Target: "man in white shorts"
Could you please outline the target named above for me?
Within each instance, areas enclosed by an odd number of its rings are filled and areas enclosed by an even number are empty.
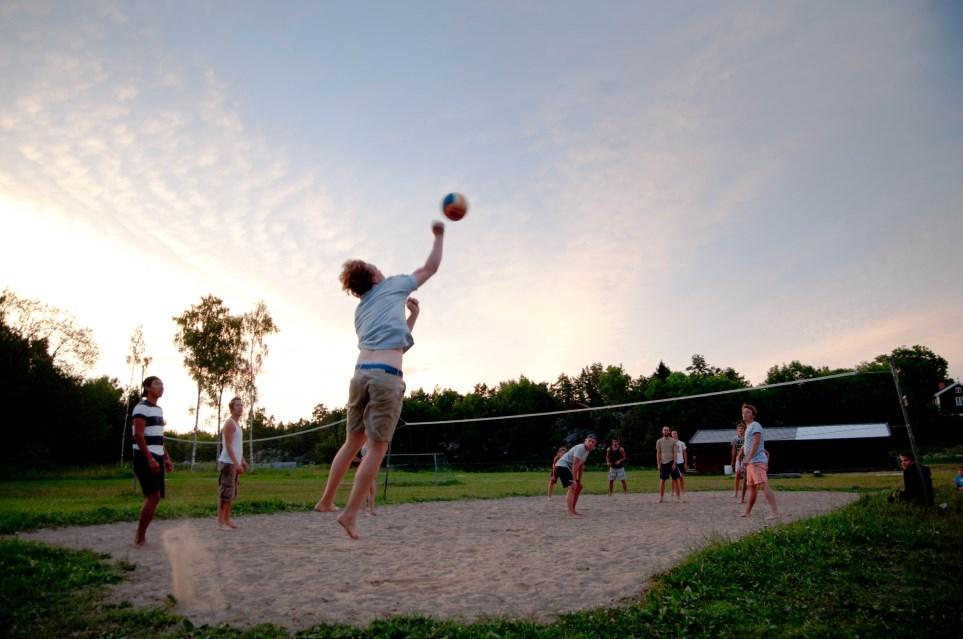
[[[613,437],[611,444],[605,451],[606,460],[609,470],[608,481],[609,479],[608,492],[610,497],[613,493],[614,481],[621,480],[623,493],[627,495],[627,484],[626,473],[624,466],[627,457],[625,449],[621,446],[620,441],[617,437]]]

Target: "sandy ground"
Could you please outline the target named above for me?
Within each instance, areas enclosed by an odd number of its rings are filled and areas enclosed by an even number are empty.
[[[111,593],[115,600],[128,600],[137,606],[161,605],[169,593],[177,599],[177,611],[197,624],[225,622],[242,627],[270,621],[296,630],[327,621],[363,625],[374,619],[401,614],[420,614],[442,619],[474,620],[480,617],[528,618],[545,621],[563,612],[616,605],[638,599],[648,580],[715,538],[733,539],[775,523],[790,521],[836,509],[856,499],[854,494],[819,492],[777,492],[782,515],[779,522],[766,521],[767,507],[761,499],[751,519],[740,519],[741,506],[719,491],[688,494],[686,503],[656,503],[653,494],[584,495],[579,503],[582,519],[566,516],[563,496],[412,504],[380,507],[377,516],[360,516],[361,541],[350,541],[330,513],[290,513],[238,517],[239,530],[228,532],[217,531],[214,519],[156,520],[149,529],[147,547],[131,549],[134,523],[43,530],[19,534],[19,538],[96,551],[137,566]]]

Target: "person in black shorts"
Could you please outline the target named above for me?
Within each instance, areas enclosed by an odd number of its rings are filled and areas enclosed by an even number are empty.
[[[142,399],[132,411],[133,436],[133,466],[135,474],[140,483],[144,497],[144,502],[140,512],[134,543],[134,547],[142,547],[146,542],[146,531],[154,516],[158,503],[165,495],[164,472],[173,472],[173,465],[164,445],[163,436],[164,423],[163,410],[156,404],[164,391],[163,383],[157,376],[148,376],[142,383]]]

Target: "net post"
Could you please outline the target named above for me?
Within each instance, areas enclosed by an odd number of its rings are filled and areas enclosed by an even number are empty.
[[[386,500],[389,481],[389,476],[391,464],[391,455],[392,445],[389,440],[389,446],[387,454],[387,459],[385,477],[383,487],[383,494],[382,499]]]
[[[912,453],[916,461],[915,465],[917,469],[925,500],[929,502],[932,498],[926,485],[925,478],[921,467],[922,462],[910,422],[906,405],[902,391],[897,370],[892,355],[888,357],[889,368],[893,378],[900,406],[906,427]]]

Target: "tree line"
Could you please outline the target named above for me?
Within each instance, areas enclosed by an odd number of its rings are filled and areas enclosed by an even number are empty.
[[[909,417],[921,446],[959,443],[958,428],[937,414],[931,397],[947,374],[947,361],[925,346],[900,347],[846,370],[793,362],[771,366],[764,381],[766,385],[813,379],[854,371],[860,375],[769,389],[754,389],[737,370],[710,365],[702,355],[694,354],[685,370],[674,371],[661,362],[650,375],[631,376],[620,364],[589,363],[577,375],[560,374],[554,382],[538,382],[523,376],[490,386],[478,383],[469,394],[442,387],[410,391],[392,445],[392,453],[444,452],[451,464],[464,468],[545,466],[556,446],[576,443],[591,431],[605,441],[617,434],[629,451],[639,451],[635,463],[649,464],[650,452],[663,424],[678,429],[684,440],[700,429],[733,427],[743,400],[758,405],[764,426],[884,422],[900,426],[904,421],[889,366],[891,357],[898,367]],[[0,448],[4,467],[88,465],[117,461],[118,445],[129,455],[129,412],[151,360],[138,327],[132,336],[127,360],[132,372],[127,386],[106,377],[85,380],[81,372],[93,364],[97,351],[89,332],[75,326],[70,315],[5,291],[0,296],[0,372],[6,382],[0,386],[0,400],[5,408],[8,444]],[[199,431],[200,413],[205,406],[214,410],[220,426],[225,392],[229,390],[244,397],[250,410],[244,425],[246,440],[287,435],[293,436],[257,444],[252,455],[256,461],[292,460],[308,463],[327,463],[344,440],[344,424],[318,429],[344,419],[345,409],[316,405],[311,415],[293,422],[279,422],[257,403],[257,378],[268,351],[265,339],[278,330],[263,302],[251,312],[234,316],[218,297],[208,295],[173,319],[178,329],[174,341],[197,388],[195,426],[187,442],[168,442],[170,453],[176,461],[212,460],[217,448],[196,443],[217,441],[217,435]],[[491,418],[485,421],[413,425],[408,423]],[[509,420],[511,416],[574,410],[579,411]],[[688,397],[722,391],[730,393],[693,400]],[[904,432],[894,429],[897,447],[903,444]],[[642,406],[607,407],[640,402],[659,402]]]
[[[735,427],[742,401],[752,403],[760,409],[760,420],[767,426],[791,426],[884,422],[893,426],[893,448],[906,447],[904,422],[889,363],[891,357],[899,369],[906,403],[921,446],[934,446],[959,443],[957,420],[939,417],[931,398],[940,381],[946,381],[947,361],[924,346],[900,347],[848,369],[832,369],[793,362],[771,366],[763,383],[789,385],[755,390],[735,369],[712,367],[697,353],[684,371],[674,371],[661,362],[651,375],[633,377],[620,365],[588,364],[575,376],[560,374],[554,383],[536,382],[523,376],[490,387],[480,383],[466,395],[451,389],[415,390],[404,401],[401,421],[392,442],[393,454],[443,452],[452,465],[466,470],[499,467],[545,467],[557,446],[577,443],[590,431],[605,441],[618,434],[624,446],[637,456],[629,462],[651,465],[652,451],[663,424],[676,428],[685,441],[697,430]],[[328,462],[344,440],[343,423],[329,429],[317,429],[345,418],[345,409],[330,409],[319,403],[310,417],[284,424],[259,409],[247,424],[256,439],[307,432],[301,435],[259,444],[256,454],[258,461]],[[490,421],[411,425],[407,423],[496,417]],[[512,419],[506,417],[575,409],[581,412]],[[853,372],[857,375],[800,384],[792,383]],[[655,404],[608,409],[604,407],[658,400]],[[689,397],[721,391],[729,393],[694,400]]]

